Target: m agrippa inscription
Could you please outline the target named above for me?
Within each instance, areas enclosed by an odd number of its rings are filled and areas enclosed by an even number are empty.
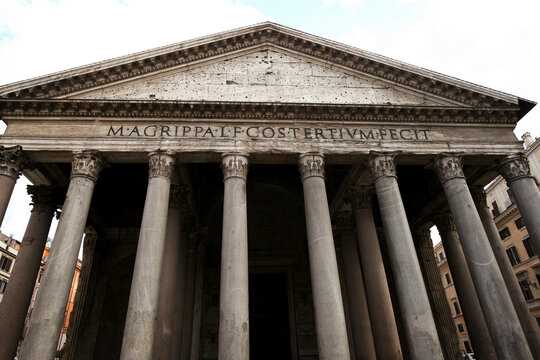
[[[151,124],[142,126],[136,125],[112,125],[108,128],[106,136],[111,137],[135,137],[184,138],[230,138],[235,139],[239,138],[266,139],[289,139],[294,140],[298,139],[311,140],[370,140],[423,141],[429,140],[429,129],[398,128],[339,127],[317,127],[267,126],[223,126],[201,125],[177,125]]]

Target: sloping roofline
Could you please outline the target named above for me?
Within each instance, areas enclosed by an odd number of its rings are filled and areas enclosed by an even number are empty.
[[[265,22],[215,34],[82,66],[34,78],[0,86],[0,99],[57,98],[72,93],[104,85],[199,60],[265,44],[271,44],[293,50],[340,66],[347,67],[396,84],[451,99],[460,103],[476,107],[518,107],[520,118],[535,106],[535,102],[402,62],[380,55],[270,22]]]

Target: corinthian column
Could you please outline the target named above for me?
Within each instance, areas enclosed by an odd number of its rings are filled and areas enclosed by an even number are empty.
[[[336,221],[343,262],[346,290],[349,307],[351,325],[355,351],[356,359],[361,359],[370,360],[376,357],[369,315],[364,286],[364,282],[360,265],[354,230],[354,219],[351,212],[345,211],[336,215]]]
[[[158,311],[157,328],[154,346],[153,360],[180,360],[183,330],[187,255],[187,242],[186,236],[181,236],[183,225],[181,208],[186,198],[186,190],[184,186],[171,184],[165,243],[163,259]]]
[[[218,356],[219,360],[249,360],[249,313],[248,290],[248,253],[247,220],[246,181],[248,166],[248,157],[244,154],[225,154],[222,159],[221,166],[224,176],[224,191],[221,270],[220,293],[220,311]]]
[[[354,187],[351,192],[351,198],[356,222],[357,240],[362,268],[370,274],[364,277],[364,281],[377,358],[381,360],[401,360],[403,357],[388,285],[378,238],[373,216],[372,208],[373,186]]]
[[[153,355],[153,348],[156,324],[159,294],[161,279],[161,268],[163,260],[171,178],[173,177],[175,158],[172,152],[158,150],[149,154],[149,178],[140,232],[127,312],[120,360],[151,360]]]
[[[540,193],[537,185],[531,174],[527,158],[522,153],[508,157],[500,162],[499,171],[505,179],[511,190],[522,217],[527,228],[531,243],[537,254],[540,254]]]
[[[440,180],[457,228],[460,240],[485,318],[499,360],[519,360],[532,359],[526,340],[503,279],[466,182],[462,169],[461,158],[450,154],[438,156],[435,165],[435,169]]]
[[[396,162],[396,154],[388,153],[378,153],[372,152],[369,161],[369,165],[374,181],[385,233],[391,265],[395,281],[410,354],[413,359],[422,359],[443,360],[443,355],[438,336],[426,289],[423,280],[410,229],[397,182],[395,160]]]
[[[72,162],[72,168],[70,182],[60,218],[54,238],[44,274],[41,281],[39,295],[36,301],[21,354],[21,359],[28,360],[40,359],[47,360],[53,360],[55,357],[58,340],[63,321],[77,261],[95,183],[104,163],[98,152],[94,151],[77,152]]]
[[[435,223],[440,234],[456,289],[474,350],[478,357],[484,359],[497,359],[496,355],[476,292],[461,245],[459,241],[457,230],[451,215],[448,212],[440,215],[435,219]]]
[[[529,311],[529,307],[522,293],[521,288],[508,257],[487,203],[486,193],[482,187],[473,187],[471,192],[478,212],[502,276],[518,317],[520,323],[530,348],[533,358],[540,359],[540,329],[535,319]]]
[[[15,184],[21,173],[22,168],[28,163],[28,161],[23,152],[21,146],[7,147],[0,146],[0,225],[1,225],[7,209]]]
[[[28,192],[32,197],[33,208],[9,281],[9,285],[6,289],[0,304],[0,337],[2,344],[0,348],[0,360],[12,360],[15,355],[33,291],[47,237],[58,199],[57,198],[53,186],[28,186]]]
[[[302,154],[299,159],[299,167],[303,183],[309,257],[312,287],[319,358],[323,360],[335,360],[350,359],[349,349],[340,284],[333,237],[325,186],[324,175],[324,160],[322,154]]]

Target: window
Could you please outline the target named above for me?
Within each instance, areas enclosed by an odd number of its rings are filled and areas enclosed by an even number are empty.
[[[515,220],[515,224],[518,230],[522,229],[525,226],[523,222],[522,217],[519,218]]]
[[[0,293],[4,293],[7,286],[7,281],[6,281],[2,279],[0,279]]]
[[[515,246],[510,246],[506,251],[507,254],[509,258],[511,264],[514,266],[520,263],[521,261],[518,254],[516,249]]]
[[[473,353],[472,348],[468,340],[464,340],[464,346],[467,354],[468,353]]]
[[[510,188],[507,188],[506,190],[511,204],[514,204],[515,202],[515,200]]]
[[[439,255],[440,262],[441,260],[442,262],[445,258],[444,252],[440,252]]]
[[[1,269],[7,272],[10,272],[12,261],[12,259],[2,256],[0,260],[0,269]]]
[[[449,273],[445,273],[444,275],[448,286],[449,285],[453,282],[452,281]]]
[[[519,280],[520,286],[524,296],[527,301],[532,300],[534,299],[534,295],[530,287],[530,280],[527,278],[523,279],[521,279]]]
[[[527,238],[523,239],[523,243],[529,257],[530,258],[536,255],[535,251],[534,250],[529,242],[529,237],[525,237]]]
[[[459,332],[464,333],[465,333],[465,331],[464,327],[462,323],[458,323],[457,326],[457,327],[459,331]]]
[[[454,298],[454,299],[451,300],[455,311],[455,315],[460,315],[461,313],[461,311],[459,305],[457,301],[458,300]]]
[[[492,213],[494,218],[500,215],[500,211],[498,205],[496,201],[493,201],[491,205],[492,205]]]
[[[506,227],[499,231],[499,233],[501,240],[505,240],[505,239],[510,237],[511,236],[509,231],[508,227]]]

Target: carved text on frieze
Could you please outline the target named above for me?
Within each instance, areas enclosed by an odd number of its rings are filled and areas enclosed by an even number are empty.
[[[177,138],[187,138],[224,139],[228,138],[235,139],[241,138],[250,139],[280,139],[303,140],[338,140],[377,141],[383,140],[398,141],[424,141],[429,140],[429,129],[396,128],[340,127],[320,127],[266,126],[262,125],[254,126],[241,126],[177,125],[110,125],[107,132],[106,136],[110,137]]]

